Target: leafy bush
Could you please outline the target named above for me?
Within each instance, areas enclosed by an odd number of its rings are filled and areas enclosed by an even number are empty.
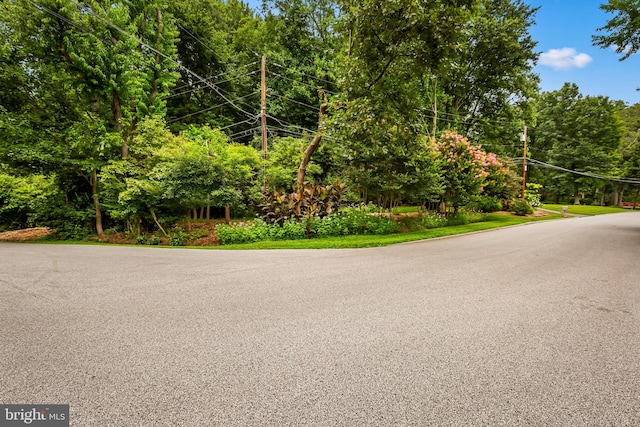
[[[205,228],[194,228],[189,234],[189,240],[196,240],[200,238],[206,237],[209,235],[209,231]]]
[[[313,186],[306,184],[297,190],[291,193],[280,192],[275,189],[271,192],[264,195],[264,202],[260,206],[263,212],[263,220],[268,223],[282,224],[289,219],[296,218],[325,217],[338,209],[346,188],[338,179],[333,185],[323,186]]]
[[[466,225],[470,223],[469,219],[466,214],[461,212],[457,212],[452,214],[447,217],[447,226],[453,226]]]
[[[138,245],[142,245],[146,243],[146,239],[144,235],[138,235],[136,238],[136,244]]]
[[[300,219],[291,218],[285,221],[281,225],[277,223],[269,224],[260,219],[248,223],[228,224],[221,224],[216,227],[216,235],[222,244],[246,243],[267,240],[294,240],[315,237],[341,236],[357,234],[390,234],[399,231],[399,224],[388,218],[366,214],[356,209],[348,209],[343,212],[322,218],[312,217]]]
[[[531,183],[526,183],[525,198],[529,203],[533,207],[538,207],[542,206],[540,191],[543,187],[541,184]]]
[[[493,212],[499,211],[503,209],[502,203],[498,200],[494,198],[490,197],[479,197],[470,205],[480,211],[488,213]]]
[[[152,236],[148,241],[147,243],[150,245],[158,245],[162,242],[161,241],[160,237],[156,236]]]
[[[170,246],[184,246],[189,238],[189,234],[188,234],[178,227],[174,228],[169,236],[169,242]]]
[[[525,216],[533,213],[535,211],[534,210],[531,206],[526,200],[518,199],[512,203],[511,208],[512,212],[519,216]]]

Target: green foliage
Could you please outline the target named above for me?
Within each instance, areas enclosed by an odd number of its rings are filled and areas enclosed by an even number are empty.
[[[300,139],[289,137],[275,138],[271,143],[266,168],[266,181],[268,186],[272,188],[283,189],[290,189],[296,181],[297,171],[303,157],[303,153],[309,142],[304,139]],[[312,161],[307,165],[306,174],[306,178],[311,182],[315,182],[314,177],[320,176],[323,172],[321,167]]]
[[[517,199],[512,203],[511,208],[512,212],[519,216],[524,216],[529,215],[534,213],[534,209],[531,206],[528,201],[521,199]]]
[[[605,4],[603,4],[599,7],[607,13],[615,13],[616,15],[608,21],[604,27],[598,29],[598,31],[606,32],[609,34],[597,35],[593,37],[594,45],[605,48],[614,47],[618,54],[623,54],[622,60],[628,59],[632,55],[640,50],[640,22],[638,18],[638,0],[610,0]]]
[[[508,176],[508,170],[494,153],[487,153],[478,146],[471,144],[467,139],[460,135],[452,132],[445,132],[439,139],[432,144],[432,149],[439,155],[439,162],[446,188],[444,194],[445,201],[451,203],[457,212],[459,207],[465,205],[485,191],[484,185],[490,186],[492,195],[501,194],[509,181],[503,177]]]
[[[169,236],[169,242],[170,246],[184,246],[189,238],[189,234],[182,229],[177,227],[170,231]]]
[[[259,219],[254,221],[229,225],[225,224],[217,225],[215,233],[219,240],[223,244],[254,242],[268,240],[293,240],[313,237],[344,236],[358,234],[376,234],[381,235],[393,233],[399,231],[399,224],[388,218],[369,214],[356,209],[346,209],[340,213],[327,216],[323,218],[314,217],[314,218],[289,219],[280,223],[273,223],[269,224]]]
[[[619,161],[619,149],[625,129],[620,116],[623,105],[602,96],[583,96],[576,85],[567,83],[560,90],[543,93],[539,101],[538,124],[532,131],[532,146],[543,155],[538,159],[569,170],[607,175],[616,175],[611,171]],[[573,197],[573,204],[579,204],[582,193],[590,192],[588,188],[594,186],[594,180],[576,175],[551,171],[538,173],[535,180],[542,183],[549,194],[559,198]]]
[[[499,200],[493,197],[480,196],[475,198],[471,204],[471,208],[472,207],[482,212],[489,213],[503,210],[502,204]]]
[[[543,187],[541,184],[533,183],[526,183],[525,196],[525,200],[534,208],[542,206],[540,191]]]

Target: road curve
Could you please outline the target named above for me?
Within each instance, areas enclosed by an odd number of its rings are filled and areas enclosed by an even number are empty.
[[[510,426],[640,426],[640,213],[624,213],[594,217],[564,219],[445,239],[359,250],[225,251],[0,243],[0,403],[70,403],[72,426],[382,426],[471,425]]]

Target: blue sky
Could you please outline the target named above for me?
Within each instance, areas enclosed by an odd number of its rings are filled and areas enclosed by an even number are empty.
[[[629,104],[640,103],[640,92],[636,90],[640,85],[640,54],[635,55],[622,62],[617,59],[621,56],[611,49],[603,49],[592,45],[592,35],[596,34],[598,28],[604,26],[609,18],[613,16],[599,9],[599,5],[607,0],[524,0],[527,4],[540,8],[536,16],[536,24],[531,30],[532,37],[538,42],[537,51],[541,56],[535,69],[541,80],[541,90],[548,91],[560,89],[565,82],[572,82],[577,84],[584,95],[603,95],[615,100],[622,100]],[[247,0],[254,9],[259,7],[261,0]]]
[[[634,55],[622,62],[618,60],[620,56],[612,49],[604,49],[593,46],[591,37],[613,16],[599,9],[599,5],[606,0],[524,0],[532,6],[541,7],[536,16],[536,24],[531,30],[532,37],[538,42],[537,51],[542,54],[535,69],[541,80],[541,89],[547,91],[560,89],[565,82],[576,83],[584,95],[604,95],[616,100],[622,100],[630,104],[640,103],[640,93],[635,89],[640,86],[640,55]]]

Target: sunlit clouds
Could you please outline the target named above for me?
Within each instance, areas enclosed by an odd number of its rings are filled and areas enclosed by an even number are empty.
[[[593,58],[587,54],[583,53],[579,53],[573,48],[566,47],[559,49],[552,49],[539,55],[539,64],[551,67],[557,70],[566,70],[574,68],[583,68],[593,61]]]

